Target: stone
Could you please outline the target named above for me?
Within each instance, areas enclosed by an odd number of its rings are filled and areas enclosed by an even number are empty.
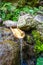
[[[32,57],[36,56],[34,50],[34,45],[33,45],[28,44],[24,46],[23,51],[23,57],[26,61],[27,60],[31,57]]]
[[[26,40],[28,44],[32,44],[33,42],[32,36],[31,36],[27,34],[26,36]]]
[[[22,16],[26,14],[25,12],[21,11],[20,14],[20,16]]]
[[[2,23],[7,27],[17,27],[17,21],[15,21],[7,20]]]
[[[27,30],[26,31],[31,29],[34,28],[35,28],[36,24],[36,23],[37,22],[33,21],[33,17],[29,14],[25,14],[25,15],[19,17],[19,18],[18,22],[17,27],[23,30]]]
[[[43,36],[43,24],[38,24],[38,26],[36,27],[38,31],[39,31],[42,36]]]
[[[39,14],[35,16],[34,20],[39,23],[37,24],[36,28],[40,33],[43,37],[43,15]]]
[[[0,19],[0,27],[3,23],[3,22],[1,18]]]
[[[40,15],[36,15],[34,19],[40,23],[43,23],[43,15],[39,14]]]
[[[30,56],[34,56],[35,54],[34,49],[34,45],[29,45],[29,49],[28,52],[29,50],[28,55]]]
[[[19,53],[19,44],[15,43],[16,42],[9,40],[5,40],[7,41],[0,42],[0,65],[19,65],[20,61],[19,63],[19,56],[20,58]]]
[[[43,0],[42,0],[39,2],[40,6],[43,6]]]
[[[35,65],[34,62],[35,61],[29,60],[27,61],[28,65]]]

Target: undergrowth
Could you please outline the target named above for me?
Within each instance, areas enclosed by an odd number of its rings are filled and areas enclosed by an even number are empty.
[[[41,5],[39,8],[33,7],[33,8],[29,6],[25,5],[27,6],[22,7],[18,7],[18,8],[13,5],[12,3],[8,2],[3,2],[5,3],[0,3],[0,17],[4,20],[9,20],[18,21],[19,16],[21,11],[34,15],[36,15],[37,11],[40,11],[41,7]]]

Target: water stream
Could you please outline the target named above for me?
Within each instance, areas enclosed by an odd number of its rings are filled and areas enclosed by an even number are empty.
[[[27,65],[27,63],[23,58],[23,50],[22,52],[23,48],[22,49],[23,45],[23,39],[21,39],[23,38],[19,39],[20,45],[20,65]]]
[[[21,39],[23,38],[19,39],[20,43],[20,65],[23,65],[23,54],[22,49],[23,39]]]
[[[0,31],[0,42],[2,42],[2,31]]]

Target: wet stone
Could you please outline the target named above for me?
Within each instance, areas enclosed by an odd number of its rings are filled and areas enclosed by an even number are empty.
[[[16,62],[19,65],[18,63],[19,63],[19,60],[17,60],[19,57],[18,57],[19,55],[18,54],[19,54],[19,47],[18,44],[16,44],[14,41],[10,41],[11,40],[3,41],[3,42],[0,42],[0,65],[12,65],[12,62],[14,65],[16,65]],[[13,60],[14,59],[14,60]],[[14,63],[13,62],[14,62]]]
[[[27,65],[34,65],[34,61],[30,60],[29,59],[27,63],[29,64]]]

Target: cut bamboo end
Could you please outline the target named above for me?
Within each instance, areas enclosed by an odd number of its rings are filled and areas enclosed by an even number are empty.
[[[19,38],[17,39],[24,38],[25,37],[25,33],[21,30],[18,28],[10,28],[14,36],[14,37]]]

